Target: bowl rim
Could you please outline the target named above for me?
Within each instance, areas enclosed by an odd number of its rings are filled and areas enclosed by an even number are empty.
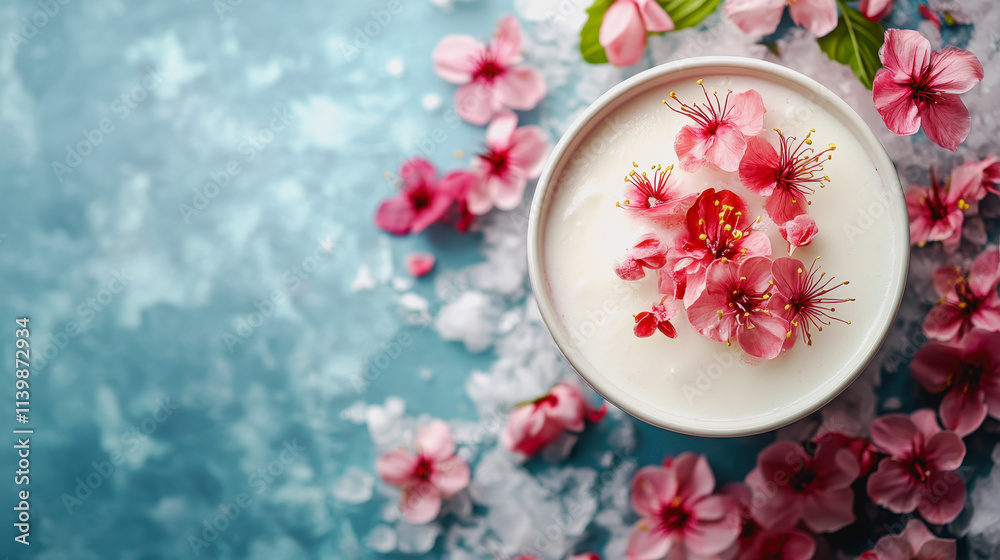
[[[528,216],[527,249],[529,277],[542,320],[563,356],[584,381],[611,403],[633,416],[649,424],[683,434],[711,437],[730,437],[754,435],[780,428],[819,410],[852,384],[875,356],[892,327],[902,299],[907,279],[910,247],[907,210],[903,193],[894,164],[868,125],[846,102],[820,83],[798,72],[777,64],[753,58],[733,56],[706,56],[686,59],[663,64],[639,73],[611,88],[582,112],[566,130],[548,157],[538,180]],[[867,351],[858,354],[841,371],[854,368],[827,391],[797,403],[782,414],[768,414],[741,424],[736,421],[720,424],[687,419],[678,422],[678,416],[665,416],[614,385],[592,365],[572,343],[564,325],[560,320],[548,289],[543,260],[542,218],[547,215],[553,176],[562,163],[569,147],[599,114],[619,103],[627,102],[626,94],[648,83],[673,73],[690,71],[704,68],[706,75],[723,73],[727,70],[750,71],[789,82],[814,95],[854,133],[877,167],[888,195],[888,212],[884,215],[896,225],[895,278],[890,292],[891,300],[878,316],[875,326],[876,339],[869,341]]]

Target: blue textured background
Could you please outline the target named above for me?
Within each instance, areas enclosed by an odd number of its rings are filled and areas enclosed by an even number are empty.
[[[487,35],[512,5],[498,0],[459,4],[447,12],[424,0],[402,0],[402,9],[354,54],[343,50],[386,2],[243,2],[220,16],[212,0],[137,3],[69,1],[32,34],[21,29],[40,6],[27,0],[0,5],[0,188],[3,212],[0,229],[0,355],[10,360],[16,317],[29,316],[35,355],[32,387],[31,548],[12,544],[13,452],[7,442],[0,447],[2,551],[16,558],[192,558],[188,537],[243,491],[254,501],[200,556],[210,558],[379,558],[361,542],[390,500],[380,495],[362,505],[339,504],[330,490],[351,465],[373,473],[374,449],[367,430],[340,413],[357,400],[377,404],[392,396],[404,396],[408,414],[474,420],[478,415],[463,386],[469,371],[489,369],[495,353],[470,354],[460,343],[442,341],[434,329],[405,324],[397,302],[403,255],[425,249],[437,255],[439,272],[482,261],[482,234],[458,235],[443,225],[413,238],[392,239],[375,229],[371,218],[379,201],[394,190],[382,174],[419,150],[437,127],[445,132],[428,156],[443,169],[459,167],[482,143],[482,128],[448,122],[422,105],[423,95],[436,94],[449,107],[455,89],[434,76],[429,53],[443,34]],[[688,449],[707,453],[721,482],[741,479],[772,435],[732,440],[708,440],[676,435],[637,423],[639,465]],[[403,331],[416,340],[362,394],[349,380]],[[590,101],[563,86],[523,119],[537,123],[545,114],[563,120]],[[619,417],[585,433],[570,462],[595,466]],[[196,214],[185,216],[181,208],[232,160],[242,170]],[[52,167],[104,120],[114,126],[79,164],[61,173]],[[270,317],[232,348],[225,341],[275,289],[282,297]],[[117,452],[124,460],[79,504],[65,499]],[[261,480],[253,474],[273,463],[292,440],[306,449],[257,493]],[[882,387],[909,407],[924,401],[905,374]],[[258,150],[245,147],[279,113],[289,122]],[[12,375],[0,395],[3,425],[14,427]],[[970,448],[984,473],[994,438],[971,439]],[[334,247],[314,271],[291,280],[325,241]],[[351,290],[362,264],[373,273],[375,289]],[[411,292],[434,301],[433,280],[417,280]],[[104,292],[117,273],[131,280],[121,293]],[[573,75],[584,81],[600,72],[606,83],[608,69],[583,69]],[[511,308],[524,305],[524,293],[504,302]],[[549,468],[543,460],[528,464],[533,473]],[[430,556],[444,557],[443,538]],[[429,381],[417,374],[423,367],[434,372]],[[142,82],[152,68],[159,83]],[[10,33],[25,35],[16,49]]]

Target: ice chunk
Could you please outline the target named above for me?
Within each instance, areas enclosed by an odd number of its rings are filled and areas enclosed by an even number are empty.
[[[388,61],[386,68],[387,73],[391,76],[396,77],[400,77],[404,74],[405,68],[405,64],[403,60],[399,58],[393,58]]]
[[[968,530],[968,539],[970,547],[984,558],[995,558],[996,551],[1000,550],[1000,443],[994,449],[992,457],[994,464],[989,476],[977,480],[971,490],[968,501],[972,507],[973,513]]]
[[[396,549],[397,541],[397,535],[393,529],[385,525],[378,525],[372,529],[365,539],[365,544],[374,551],[384,554],[391,552]]]
[[[355,466],[350,466],[334,485],[333,490],[334,497],[339,501],[346,504],[359,504],[364,503],[370,500],[373,494],[374,478],[371,474]]]
[[[433,93],[428,93],[423,96],[421,100],[422,106],[429,112],[436,112],[442,107],[443,103],[441,96]]]
[[[499,315],[499,311],[488,296],[481,292],[469,291],[462,294],[455,300],[445,305],[441,310],[435,322],[435,328],[444,340],[460,341],[464,343],[468,351],[475,353],[482,352],[493,345],[496,327]]]
[[[442,529],[440,525],[436,523],[424,525],[413,525],[405,523],[401,523],[396,526],[397,540],[397,547],[400,552],[408,554],[424,554],[428,552],[432,549],[437,538],[440,534]]]
[[[355,292],[373,289],[376,285],[370,269],[367,265],[361,265],[355,278],[351,285],[351,291]]]

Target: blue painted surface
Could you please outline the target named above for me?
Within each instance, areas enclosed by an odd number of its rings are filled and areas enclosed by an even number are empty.
[[[376,230],[371,219],[379,200],[393,191],[381,174],[419,151],[436,127],[447,136],[429,155],[442,170],[461,166],[453,151],[473,152],[482,140],[482,129],[464,124],[453,126],[422,107],[422,95],[437,94],[449,105],[455,88],[434,76],[429,53],[442,35],[456,32],[487,36],[511,4],[499,1],[460,3],[448,13],[423,0],[402,0],[402,10],[382,25],[377,14],[388,2],[243,2],[220,16],[211,0],[148,3],[68,2],[14,50],[8,38],[40,9],[27,0],[0,6],[0,163],[4,216],[0,226],[0,325],[0,355],[10,361],[15,317],[29,316],[36,358],[32,379],[31,552],[12,545],[13,452],[3,443],[0,552],[16,558],[193,558],[189,536],[202,534],[202,522],[246,492],[253,500],[200,556],[210,558],[304,558],[381,557],[350,540],[368,534],[388,500],[379,495],[364,505],[343,506],[330,497],[330,488],[350,465],[373,472],[374,450],[366,429],[340,418],[340,411],[360,398],[369,404],[404,395],[408,414],[473,420],[478,416],[462,385],[470,370],[489,368],[493,352],[473,355],[429,329],[403,325],[390,277],[399,276],[404,254],[423,249],[437,254],[439,270],[459,269],[481,260],[481,234],[459,235],[442,225],[412,238],[392,239]],[[708,454],[721,483],[742,478],[773,434],[735,440],[709,440],[671,434],[636,422],[640,465],[689,449]],[[416,340],[359,397],[348,380],[402,331]],[[595,467],[613,420],[585,433],[570,462]],[[905,406],[931,402],[899,374],[884,391],[904,398]],[[261,475],[292,442],[306,448],[269,480]],[[349,288],[363,264],[381,280],[374,290],[355,292]],[[525,120],[563,111],[566,90],[557,92]],[[274,310],[244,338],[238,331],[255,309]],[[11,426],[12,381],[1,394],[4,426]],[[413,292],[433,301],[433,281],[417,280]],[[988,463],[989,440],[974,444],[980,467]],[[227,173],[229,182],[212,197],[205,185]],[[396,57],[404,63],[403,76],[393,76],[386,68]],[[329,255],[316,252],[325,237],[336,245]],[[67,148],[86,151],[91,154],[67,162]],[[356,38],[367,27],[376,30],[368,45]],[[429,383],[416,374],[425,366],[435,373]],[[446,557],[441,541],[429,557]],[[549,468],[545,462],[532,462],[533,472]],[[343,44],[360,47],[348,56]]]

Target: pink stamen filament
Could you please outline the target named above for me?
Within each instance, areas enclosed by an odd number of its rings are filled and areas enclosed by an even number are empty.
[[[841,286],[848,284],[847,280],[831,285],[835,279],[834,275],[824,280],[826,273],[822,271],[817,278],[816,274],[822,266],[817,266],[818,256],[812,263],[808,271],[804,272],[799,268],[799,275],[805,274],[804,282],[800,277],[797,288],[800,292],[791,298],[788,307],[792,310],[791,317],[793,325],[800,328],[802,332],[802,339],[807,345],[811,345],[811,338],[810,327],[816,327],[821,333],[824,326],[830,326],[834,320],[849,325],[852,321],[840,319],[831,315],[837,310],[829,305],[853,301],[853,298],[830,298],[825,296]]]

